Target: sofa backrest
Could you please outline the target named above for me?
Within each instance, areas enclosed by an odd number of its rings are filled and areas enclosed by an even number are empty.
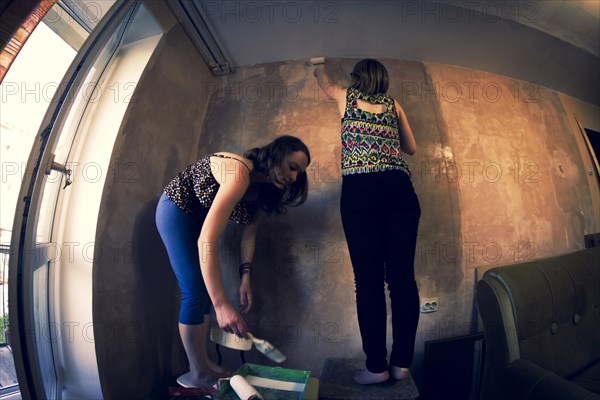
[[[489,349],[495,348],[498,354],[490,353],[492,363],[508,363],[518,358],[525,359],[566,378],[578,372],[600,358],[600,248],[594,248],[558,256],[487,270],[477,288],[477,299],[484,326]]]

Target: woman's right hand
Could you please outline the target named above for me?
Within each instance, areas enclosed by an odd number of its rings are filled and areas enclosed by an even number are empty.
[[[245,321],[241,315],[232,305],[227,302],[221,306],[215,309],[216,314],[219,327],[225,331],[229,333],[233,333],[242,338],[245,338],[247,333],[247,327]]]

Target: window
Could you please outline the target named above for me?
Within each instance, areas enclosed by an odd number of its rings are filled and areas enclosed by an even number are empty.
[[[26,167],[29,156],[44,116],[52,101],[58,86],[82,44],[89,35],[89,29],[84,29],[75,19],[70,17],[62,1],[54,5],[29,36],[17,56],[12,62],[0,86],[0,158],[1,162],[0,197],[0,247],[1,251],[0,270],[0,346],[2,350],[0,366],[0,396],[17,391],[15,368],[11,358],[14,350],[9,348],[9,331],[8,272],[9,258],[12,252],[10,247],[16,204],[24,174],[32,173]],[[37,239],[41,241],[49,239],[48,219],[41,221],[38,231],[44,234]],[[48,177],[49,184],[53,180],[60,184],[55,172]],[[110,7],[112,1],[104,3]]]
[[[108,18],[93,32],[91,37],[67,63],[68,67],[52,85],[61,99],[54,105],[50,94],[42,118],[35,123],[29,143],[32,150],[27,162],[20,162],[21,180],[14,186],[17,191],[15,220],[12,237],[14,255],[11,260],[10,279],[17,290],[11,292],[9,300],[18,306],[11,309],[11,324],[20,334],[15,336],[15,364],[22,392],[27,397],[100,398],[101,394],[93,335],[92,296],[92,269],[94,256],[88,257],[93,246],[103,184],[117,134],[130,97],[162,34],[162,30],[142,3],[121,1],[111,11]],[[72,185],[64,190],[67,174],[54,171],[56,166],[72,169]],[[119,101],[115,101],[115,89],[119,89]],[[71,246],[78,246],[77,251],[71,253]],[[71,341],[71,334],[79,335]],[[40,69],[45,63],[38,63]]]

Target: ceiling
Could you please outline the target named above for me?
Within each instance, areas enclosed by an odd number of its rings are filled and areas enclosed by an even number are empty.
[[[487,71],[548,87],[600,106],[600,0],[586,1],[408,1],[404,0],[270,1],[177,0],[181,3],[192,4],[202,16],[224,55],[233,67],[322,56],[329,57],[360,57],[393,58],[446,64]]]
[[[209,35],[209,48],[217,47],[225,61],[232,69],[249,65],[309,58],[319,56],[341,58],[373,57],[424,61],[481,70],[541,85],[600,106],[600,0],[473,1],[341,0],[250,1],[236,0],[168,0],[171,7],[181,11],[175,13],[179,21],[194,28],[186,29],[196,43],[206,43]],[[96,15],[104,15],[114,0],[62,0],[80,8],[91,22],[97,22]],[[145,0],[151,2],[167,0]]]

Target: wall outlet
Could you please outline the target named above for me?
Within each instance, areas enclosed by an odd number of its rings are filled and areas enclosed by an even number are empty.
[[[428,313],[438,311],[439,307],[439,297],[434,298],[421,299],[420,308],[421,313]]]

